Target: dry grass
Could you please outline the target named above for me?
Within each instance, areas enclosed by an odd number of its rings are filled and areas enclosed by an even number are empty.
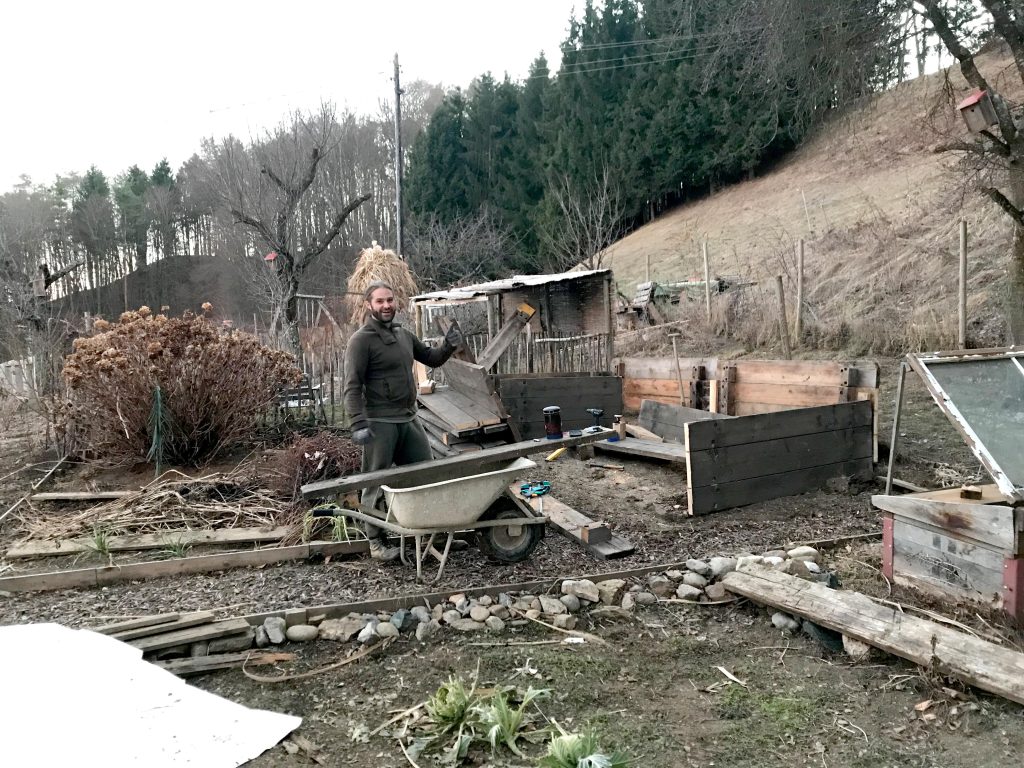
[[[383,249],[375,240],[370,247],[362,251],[347,285],[349,295],[347,299],[351,321],[356,324],[361,324],[365,319],[365,307],[361,297],[367,286],[376,281],[386,282],[394,289],[398,311],[403,311],[407,307],[409,298],[419,293],[417,285],[409,269],[408,264],[389,249]]]

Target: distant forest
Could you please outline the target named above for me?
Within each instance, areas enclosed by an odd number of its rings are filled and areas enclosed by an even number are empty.
[[[826,117],[933,65],[943,49],[917,2],[899,0],[608,0],[589,3],[570,24],[557,71],[539,54],[522,82],[483,73],[466,89],[443,89],[421,81],[404,84],[402,132],[408,148],[405,158],[404,254],[424,288],[540,270],[561,270],[580,263],[596,266],[603,247],[672,206],[758,172],[804,140]],[[223,259],[233,262],[257,302],[292,281],[288,292],[338,293],[359,249],[373,242],[395,243],[393,114],[385,107],[375,117],[333,112],[291,116],[250,145],[231,137],[207,140],[176,171],[166,160],[149,170],[134,165],[112,179],[94,167],[44,184],[30,178],[0,196],[0,286],[15,325],[33,312],[39,300],[30,287],[44,265],[51,297],[84,294],[75,309],[114,315],[124,308],[116,291],[93,291],[165,259]],[[945,2],[951,23],[972,46],[984,40],[989,27],[974,2]],[[267,168],[302,168],[313,157],[311,181],[291,200],[302,179],[275,187]],[[335,234],[323,241],[342,203],[368,193],[373,197],[353,210]],[[316,253],[316,263],[280,272],[304,253]],[[263,256],[276,249],[287,256],[270,267]]]

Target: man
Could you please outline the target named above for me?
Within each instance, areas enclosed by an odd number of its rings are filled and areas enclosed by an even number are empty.
[[[412,370],[414,360],[430,367],[441,366],[463,342],[462,334],[455,325],[449,330],[441,347],[428,346],[394,320],[396,312],[395,294],[390,285],[378,281],[370,284],[363,293],[368,316],[366,322],[349,339],[345,357],[344,406],[349,417],[353,441],[362,447],[362,471],[366,472],[430,460],[432,456],[424,429],[416,418],[417,385]],[[376,526],[364,524],[372,558],[379,560],[395,560],[399,555],[398,547],[386,547],[386,532]],[[379,489],[373,487],[362,490],[361,505],[371,508],[375,506]]]

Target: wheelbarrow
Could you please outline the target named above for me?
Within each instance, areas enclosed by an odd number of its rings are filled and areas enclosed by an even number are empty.
[[[408,488],[395,488],[381,485],[387,514],[382,517],[377,510],[362,507],[356,510],[325,504],[312,510],[313,517],[342,516],[377,526],[400,538],[400,559],[408,566],[407,538],[413,539],[417,581],[422,581],[423,563],[432,555],[439,563],[434,583],[442,576],[456,533],[475,530],[478,548],[493,559],[507,563],[519,562],[530,556],[543,536],[546,520],[509,489],[512,480],[537,465],[529,459],[518,458],[501,469]],[[444,546],[440,551],[436,545],[444,537]]]

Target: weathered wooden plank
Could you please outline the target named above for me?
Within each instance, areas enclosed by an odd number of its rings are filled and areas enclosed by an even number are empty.
[[[148,627],[154,627],[158,625],[171,623],[179,619],[181,614],[175,613],[160,614],[140,617],[98,627],[89,629],[92,631],[100,634],[113,634],[134,629]]]
[[[320,542],[288,547],[272,547],[258,550],[191,557],[152,562],[12,576],[0,578],[0,590],[14,592],[42,591],[99,586],[112,583],[191,573],[204,573],[239,567],[248,567],[308,558],[313,555],[356,554],[368,551],[367,541],[330,543]]]
[[[225,653],[189,658],[155,661],[151,663],[180,677],[192,676],[228,668],[263,666],[294,660],[297,655],[293,653],[272,651],[245,651],[236,653]]]
[[[781,412],[794,410],[794,406],[764,403],[734,402],[732,408],[732,414],[738,417]]]
[[[749,566],[740,571],[727,574],[723,581],[727,589],[735,593],[808,619],[818,624],[929,668],[939,668],[945,674],[956,677],[973,686],[1024,705],[1024,654],[874,602],[861,593],[840,591],[761,567]]]
[[[713,447],[720,449],[735,445],[778,439],[821,432],[826,432],[872,425],[873,421],[872,407],[869,401],[858,402],[799,409],[739,418],[694,422],[686,425],[687,440],[686,445],[690,451],[708,450]]]
[[[530,304],[522,303],[515,312],[481,352],[476,361],[485,371],[492,367],[517,337],[536,311]]]
[[[871,457],[823,465],[726,483],[696,487],[688,486],[688,514],[695,515],[719,511],[771,499],[794,495],[819,489],[830,479],[840,477],[854,477],[860,479],[869,479],[873,475]],[[694,481],[694,473],[688,472],[690,483]]]
[[[914,498],[927,500],[942,501],[957,503],[965,500],[960,496],[960,487],[954,487],[922,492],[914,494]],[[977,504],[1002,504],[1007,501],[996,484],[992,483],[978,486],[982,494],[981,498],[973,501]]]
[[[631,437],[651,442],[660,443],[664,442],[664,438],[657,434],[637,424],[626,423],[624,426],[626,433]]]
[[[624,377],[636,379],[676,379],[676,363],[674,358],[670,357],[648,358],[626,357],[615,360]],[[687,358],[679,357],[679,365],[685,376],[692,368],[704,368],[706,379],[718,378],[719,362],[717,358]]]
[[[777,384],[806,386],[810,385],[825,386],[845,386],[847,381],[846,373],[848,366],[840,362],[828,361],[745,360],[737,360],[732,363],[735,370],[735,383],[758,384]]]
[[[604,429],[600,432],[572,437],[566,436],[559,440],[528,440],[482,451],[474,455],[453,457],[315,482],[302,486],[302,493],[305,498],[319,498],[384,484],[397,488],[406,488],[452,478],[462,477],[482,471],[485,466],[492,465],[498,466],[519,457],[550,452],[559,447],[593,443],[605,439],[614,432],[610,429]]]
[[[584,540],[583,528],[591,529],[596,526],[597,522],[567,505],[550,495],[545,495],[541,498],[523,499],[533,510],[544,515],[552,527],[561,534],[581,545],[593,556],[599,559],[610,559],[627,556],[635,551],[634,544],[614,533],[605,541],[596,542]],[[513,495],[518,494],[519,487],[513,484],[509,489]]]
[[[432,394],[419,394],[417,398],[419,404],[422,409],[430,411],[437,419],[446,424],[454,431],[468,431],[479,429],[483,424],[478,417],[480,412],[470,413],[461,406],[469,403],[455,391],[447,387],[438,387]],[[493,414],[485,413],[484,417],[491,421]],[[476,410],[471,404],[466,407]]]
[[[912,578],[945,589],[947,593],[999,607],[1002,603],[1004,554],[994,549],[948,535],[935,529],[922,527],[916,523],[893,517],[893,573]]]
[[[627,437],[613,442],[605,440],[594,444],[596,449],[606,452],[656,459],[676,463],[684,463],[686,459],[686,452],[684,447],[676,443],[654,442]]]
[[[118,500],[137,495],[138,491],[120,490],[116,491],[91,491],[73,492],[69,491],[36,493],[30,497],[30,501],[35,502],[85,502]]]
[[[223,545],[254,542],[259,543],[278,541],[291,530],[288,526],[269,528],[243,528],[208,530],[171,530],[155,534],[143,534],[109,537],[107,545],[110,552],[139,551],[168,548],[170,546]],[[10,559],[26,559],[86,553],[94,550],[89,540],[84,538],[62,541],[32,541],[10,548],[5,555]]]
[[[965,501],[944,501],[924,498],[914,495],[892,496],[876,495],[871,497],[873,505],[900,518],[927,525],[956,537],[974,540],[1011,556],[1017,553],[1019,543],[1015,522],[1015,509],[1008,506]]]
[[[735,402],[752,402],[784,405],[796,408],[809,407],[844,402],[848,401],[848,389],[841,386],[821,386],[761,383],[748,383],[739,380],[731,384],[731,396]]]
[[[545,378],[518,378],[500,377],[496,384],[503,401],[518,399],[542,399],[559,398],[567,394],[577,394],[584,397],[601,395],[621,391],[621,379],[613,375],[583,377],[559,374],[550,374]]]
[[[493,380],[483,367],[478,365],[453,358],[446,362],[442,368],[446,381],[450,387],[469,400],[482,410],[493,414],[499,420],[508,415],[499,399],[496,395]]]
[[[852,460],[872,458],[872,428],[867,426],[730,446],[724,449],[715,448],[703,451],[689,451],[689,485],[693,487],[724,484],[736,481],[769,476]]]
[[[561,418],[563,430],[580,429],[594,424],[593,418],[585,411],[589,408],[598,408],[605,411],[601,424],[610,426],[612,414],[622,412],[621,379],[615,376],[585,377],[556,374],[542,379],[501,380],[499,384],[501,391],[501,397],[510,415],[510,421],[516,424],[523,439],[543,436],[543,408],[550,405],[561,406]],[[513,390],[519,394],[513,396],[509,393]]]
[[[139,638],[128,643],[146,653],[175,646],[210,640],[250,631],[250,624],[243,618],[234,618],[170,632]]]
[[[118,639],[126,642],[147,636],[180,630],[212,622],[215,618],[213,611],[200,611],[182,615],[176,620],[168,623],[151,626],[140,627],[118,631],[111,634]]]
[[[653,432],[664,439],[684,443],[685,439],[684,425],[693,421],[710,420],[731,417],[698,409],[684,407],[677,404],[668,404],[646,399],[641,402],[638,419],[639,425]]]

